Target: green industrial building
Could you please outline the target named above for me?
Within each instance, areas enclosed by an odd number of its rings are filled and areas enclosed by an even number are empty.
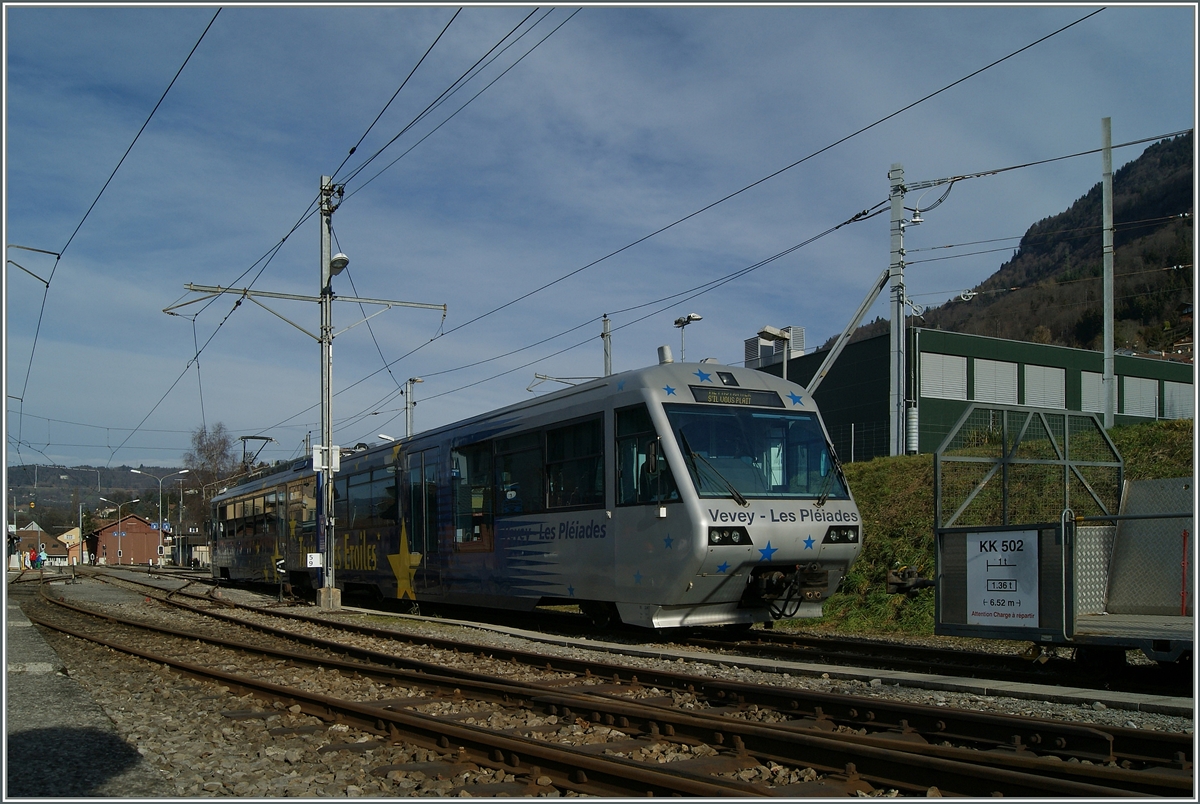
[[[971,402],[1029,406],[1104,414],[1102,352],[918,328],[908,329],[907,417],[910,429],[915,419],[916,436],[908,432],[907,452],[933,453]],[[890,454],[889,395],[890,337],[886,334],[847,344],[814,394],[839,457],[844,461],[860,461]],[[1194,418],[1194,368],[1190,362],[1117,354],[1114,360],[1117,383],[1117,405],[1114,423],[1120,425],[1158,419]],[[806,385],[812,380],[828,352],[821,351],[788,360],[787,379]],[[764,371],[779,375],[782,356],[759,367]]]

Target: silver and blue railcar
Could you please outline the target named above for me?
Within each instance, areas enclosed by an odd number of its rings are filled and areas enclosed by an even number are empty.
[[[400,441],[344,453],[335,481],[334,579],[339,587],[413,601],[523,610],[550,604],[576,604],[595,621],[654,627],[748,624],[782,618],[816,616],[862,550],[862,521],[815,405],[803,387],[757,371],[708,363],[664,363],[587,382]],[[320,585],[319,570],[309,568],[309,556],[324,551],[318,543],[318,482],[307,459],[225,491],[213,501],[213,574],[222,578]]]

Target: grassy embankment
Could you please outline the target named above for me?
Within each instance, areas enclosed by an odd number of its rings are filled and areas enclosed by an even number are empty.
[[[923,635],[934,633],[934,590],[922,589],[913,597],[886,594],[887,571],[898,564],[916,568],[923,577],[934,577],[933,526],[933,460],[931,455],[886,457],[845,466],[846,474],[864,519],[864,551],[853,569],[843,581],[840,590],[825,603],[825,616],[817,620],[793,621],[807,628],[864,634],[901,633]],[[1193,476],[1193,420],[1174,420],[1112,428],[1109,434],[1125,462],[1125,476],[1129,480]]]

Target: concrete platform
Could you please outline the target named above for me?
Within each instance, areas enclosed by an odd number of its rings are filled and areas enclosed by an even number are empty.
[[[174,786],[118,735],[113,723],[85,689],[64,673],[63,663],[24,614],[12,593],[11,583],[22,573],[7,572],[5,595],[5,692],[6,766],[4,800],[31,798],[131,797],[146,798],[178,797]]]

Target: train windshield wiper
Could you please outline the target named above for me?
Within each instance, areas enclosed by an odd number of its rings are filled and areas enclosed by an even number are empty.
[[[711,471],[725,486],[735,501],[742,507],[748,507],[748,500],[729,480],[725,478],[705,456],[692,450],[682,430],[678,430],[679,439],[684,451],[690,462],[698,480],[700,476],[696,461],[698,459],[704,463]]]
[[[822,484],[821,490],[815,503],[816,507],[821,507],[826,503],[831,492],[835,475],[842,475],[842,470],[840,462],[831,447],[827,446],[831,460],[831,464],[830,469]]]

